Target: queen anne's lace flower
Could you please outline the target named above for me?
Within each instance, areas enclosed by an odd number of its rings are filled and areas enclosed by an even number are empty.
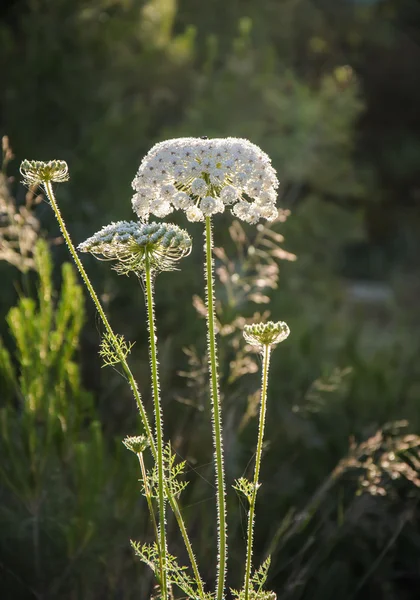
[[[261,348],[264,346],[271,346],[279,343],[285,340],[289,336],[290,332],[288,325],[284,322],[275,322],[269,321],[266,323],[261,323],[245,325],[243,333],[246,342],[254,346]]]
[[[106,226],[78,246],[78,251],[89,252],[99,258],[117,261],[115,268],[120,274],[127,274],[133,271],[139,275],[143,273],[146,265],[146,256],[149,260],[151,268],[155,271],[173,270],[175,262],[190,253],[192,244],[191,238],[186,231],[172,224],[151,222],[150,224],[134,222],[120,221]]]
[[[208,139],[196,138],[178,138],[156,144],[141,162],[138,172],[132,183],[135,194],[132,201],[133,209],[141,219],[147,220],[150,213],[159,217],[167,216],[174,209],[184,210],[189,221],[202,221],[206,217],[225,210],[227,205],[232,205],[232,213],[242,220],[255,224],[261,218],[274,221],[278,214],[276,206],[276,193],[278,182],[275,171],[268,156],[257,146],[245,139],[233,138]]]

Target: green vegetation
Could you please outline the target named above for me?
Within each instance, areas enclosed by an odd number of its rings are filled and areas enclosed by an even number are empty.
[[[120,443],[126,433],[138,434],[138,418],[125,382],[114,369],[100,369],[98,322],[83,295],[63,247],[56,242],[59,232],[42,202],[26,197],[17,175],[20,159],[60,157],[70,164],[72,181],[56,191],[74,241],[81,241],[112,219],[132,218],[130,184],[143,154],[158,140],[177,135],[246,136],[270,154],[282,184],[279,204],[292,214],[271,228],[254,228],[233,223],[215,232],[220,364],[227,475],[231,572],[239,573],[228,584],[237,589],[242,584],[247,510],[230,486],[239,473],[251,479],[258,410],[259,359],[243,352],[241,317],[265,313],[270,298],[270,319],[285,319],[293,332],[284,351],[272,357],[264,453],[258,498],[254,557],[257,565],[272,553],[267,585],[283,600],[415,600],[420,584],[417,565],[420,548],[417,437],[420,428],[419,293],[420,86],[418,80],[420,17],[416,0],[351,1],[343,0],[148,1],[120,0],[20,0],[0,7],[0,133],[9,135],[17,160],[7,161],[0,179],[1,337],[0,587],[11,600],[149,598],[152,580],[134,558],[128,539],[153,539],[145,501],[140,500],[137,466]],[[186,268],[156,283],[163,404],[174,453],[187,460],[189,484],[183,495],[184,513],[206,581],[214,577],[215,565],[205,562],[217,545],[208,512],[213,496],[205,348],[193,346],[201,323],[190,318],[196,312],[203,317],[201,249],[197,243]],[[138,381],[148,388],[147,334],[138,301],[142,292],[134,280],[121,278],[88,258],[84,261],[116,330],[133,343],[132,364]],[[170,552],[188,561],[175,521],[168,521],[168,538],[174,540]],[[153,399],[145,393],[144,402],[150,411]],[[197,239],[199,226],[187,226]],[[39,230],[49,231],[48,244]],[[84,320],[83,306],[93,318]]]

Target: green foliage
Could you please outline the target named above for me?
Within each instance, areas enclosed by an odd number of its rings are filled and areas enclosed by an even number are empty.
[[[268,407],[267,434],[259,504],[256,558],[273,553],[268,583],[282,600],[357,599],[412,600],[412,589],[418,587],[419,530],[415,508],[419,496],[411,483],[391,480],[387,497],[356,496],[363,468],[336,480],[335,469],[353,444],[369,440],[388,421],[409,419],[412,432],[419,429],[418,295],[419,217],[418,205],[419,112],[417,3],[410,0],[371,2],[292,0],[184,2],[112,0],[22,1],[0,10],[1,129],[10,135],[19,158],[61,156],[71,164],[72,182],[57,193],[78,241],[112,218],[130,217],[129,184],[143,154],[156,141],[173,134],[247,135],[272,156],[282,184],[281,204],[292,208],[294,217],[276,227],[271,238],[278,260],[286,250],[279,236],[285,235],[288,252],[299,260],[280,264],[263,254],[252,229],[239,230],[229,249],[227,228],[216,231],[217,258],[221,357],[227,390],[223,404],[226,433],[226,465],[231,483],[238,473],[249,474],[258,401],[258,356],[246,353],[239,332],[242,316],[264,315],[268,299],[273,317],[287,320],[293,332],[285,352],[274,355]],[[74,353],[66,366],[60,360],[71,349],[64,335],[63,348],[53,351],[44,330],[38,332],[23,315],[51,324],[49,331],[60,339],[56,313],[39,315],[39,302],[27,297],[16,317],[24,339],[34,341],[47,352],[50,368],[31,348],[13,348],[4,325],[2,331],[0,389],[3,421],[0,533],[4,585],[27,594],[69,598],[148,597],[149,581],[130,571],[131,555],[124,551],[126,538],[137,536],[135,466],[113,446],[114,435],[137,430],[136,416],[119,376],[111,369],[96,373],[97,328],[85,328],[84,374],[101,410],[95,410],[81,384]],[[201,348],[188,348],[191,370],[180,350],[198,337],[190,303],[201,274],[198,244],[187,269],[168,276],[168,283],[157,282],[157,310],[160,321],[162,380],[168,393],[164,400],[174,452],[188,459],[187,474],[190,484],[183,494],[184,511],[194,533],[197,551],[208,565],[206,577],[211,576],[210,551],[215,547],[209,516],[212,474],[204,447],[208,440],[206,379]],[[133,285],[88,262],[118,329],[137,342],[130,357],[140,381],[145,379],[149,363],[142,358],[145,338]],[[23,272],[33,269],[33,237],[19,188],[17,208],[8,224],[23,246],[23,257],[0,237],[1,248]],[[245,509],[231,491],[231,564],[239,576],[229,585],[240,586],[244,547],[242,531]],[[356,296],[356,283],[342,275],[380,281],[388,297],[383,300],[365,301]],[[2,267],[1,314],[14,304],[15,271]],[[45,477],[35,485],[28,457],[35,446],[45,459],[33,465]],[[40,523],[41,575],[35,575],[34,523]],[[5,220],[3,197],[5,176],[0,176],[1,224]],[[38,412],[33,413],[20,385],[30,394]],[[77,314],[67,316],[75,334]],[[45,217],[44,205],[36,204],[37,216]],[[177,377],[177,370],[188,371],[188,380]],[[182,315],[171,310],[175,298]],[[57,261],[65,253],[55,248]]]
[[[168,583],[176,585],[189,598],[194,599],[200,597],[196,588],[194,580],[188,575],[185,567],[180,567],[175,556],[169,554],[167,557],[168,566],[167,564]],[[142,544],[135,542],[131,542],[133,549],[140,560],[149,566],[155,573],[159,573],[159,551],[156,544]],[[202,600],[210,600],[213,596],[206,593]]]
[[[234,489],[242,494],[247,499],[249,503],[251,503],[251,499],[255,488],[254,483],[242,477],[237,480],[233,486]]]
[[[127,485],[125,476],[120,481],[121,501],[109,485],[118,481],[120,453],[111,454],[92,402],[92,396],[82,386],[79,367],[76,361],[80,332],[84,319],[82,290],[76,279],[75,271],[68,263],[62,266],[60,295],[57,299],[53,288],[51,255],[46,242],[39,239],[34,252],[35,267],[38,278],[36,299],[21,295],[17,306],[10,309],[7,319],[15,349],[8,350],[4,341],[0,341],[0,376],[1,388],[0,429],[0,451],[2,458],[0,469],[0,510],[2,585],[14,598],[28,590],[35,597],[55,598],[66,588],[75,592],[84,588],[84,597],[93,598],[95,594],[88,595],[85,577],[97,577],[104,589],[113,587],[112,578],[118,578],[118,566],[106,575],[100,563],[111,555],[118,561],[119,548],[113,548],[105,541],[119,519],[118,512],[132,506],[136,496],[135,481]],[[113,535],[120,536],[118,529]]]
[[[101,347],[99,353],[102,358],[104,363],[103,366],[112,366],[121,362],[121,355],[125,358],[129,355],[134,344],[130,342],[125,342],[124,336],[120,335],[116,335],[117,346],[114,342],[114,339],[107,333],[105,333],[101,343]]]
[[[258,569],[256,569],[250,580],[250,587],[249,596],[250,600],[276,600],[276,593],[262,590],[266,581],[271,562],[271,558],[269,556]],[[231,590],[233,597],[238,600],[245,600],[245,594],[243,590],[240,591],[236,590]]]
[[[164,472],[164,478],[168,487],[165,490],[165,498],[168,499],[168,494],[169,490],[173,497],[178,498],[182,492],[188,485],[188,481],[180,481],[179,477],[183,475],[186,467],[186,461],[176,462],[176,455],[172,453],[170,442],[164,448],[163,456]],[[158,468],[156,464],[153,469],[149,474],[148,479],[148,487],[151,491],[154,497],[158,499]]]

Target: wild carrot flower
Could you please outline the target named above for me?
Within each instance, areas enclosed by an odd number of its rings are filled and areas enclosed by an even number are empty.
[[[178,138],[156,144],[141,162],[138,172],[132,183],[135,193],[132,200],[133,209],[141,219],[147,220],[150,214],[163,218],[174,210],[184,210],[189,221],[204,221],[205,218],[224,211],[228,205],[236,217],[250,223],[257,223],[261,217],[273,221],[277,216],[276,201],[278,182],[275,171],[268,156],[257,146],[245,139],[235,138],[206,139],[198,138]]]
[[[152,222],[148,224],[135,222],[119,221],[105,226],[78,246],[79,251],[90,253],[105,260],[117,260],[115,268],[119,274],[127,274],[133,271],[138,275],[144,271],[147,256],[153,271],[165,271],[174,269],[174,263],[190,253],[192,244],[191,239],[187,232],[172,224]]]

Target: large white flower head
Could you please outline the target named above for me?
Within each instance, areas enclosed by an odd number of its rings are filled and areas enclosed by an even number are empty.
[[[229,205],[235,217],[250,223],[256,223],[262,218],[273,221],[278,215],[276,204],[278,181],[269,157],[257,146],[245,139],[237,138],[174,138],[160,143],[152,147],[141,163],[137,174],[132,183],[135,193],[132,201],[133,209],[142,220],[147,220],[150,213],[161,218],[166,216],[174,210],[184,210],[189,221],[202,221],[208,216],[223,212]]]
[[[192,245],[191,238],[187,232],[175,225],[167,223],[144,223],[120,221],[105,226],[78,246],[79,251],[88,252],[99,258],[116,261],[114,269],[121,274],[127,274],[134,271],[137,275],[142,275],[146,266],[146,259],[148,258],[151,269],[155,272],[170,270],[174,269],[175,262],[190,253]]]

